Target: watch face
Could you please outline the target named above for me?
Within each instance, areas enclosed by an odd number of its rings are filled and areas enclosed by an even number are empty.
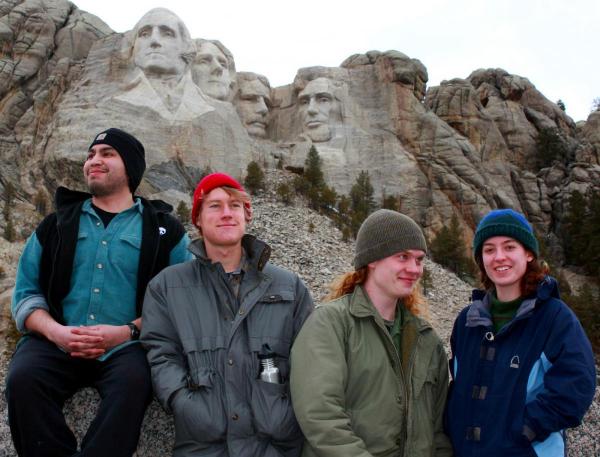
[[[139,339],[140,333],[140,331],[134,323],[128,323],[127,325],[129,326],[130,330],[131,338],[132,340]]]

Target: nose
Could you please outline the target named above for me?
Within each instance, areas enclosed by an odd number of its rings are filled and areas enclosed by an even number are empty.
[[[499,260],[504,260],[506,257],[504,249],[500,248],[494,251],[494,260],[498,261]]]
[[[407,271],[411,274],[418,276],[419,276],[423,273],[423,268],[422,264],[417,261],[417,260],[413,258],[414,259],[410,259],[407,265]]]
[[[213,59],[212,61],[211,68],[211,74],[216,76],[220,76],[224,73],[223,72],[224,69],[222,65],[217,59]]]
[[[224,204],[223,206],[222,217],[230,217],[232,216],[232,212],[231,208],[228,204]]]
[[[258,97],[258,99],[256,103],[256,113],[260,114],[261,116],[265,116],[268,112],[268,108],[265,102],[263,97]]]
[[[316,101],[314,97],[311,97],[308,104],[307,111],[309,114],[314,115],[318,113],[318,111]]]
[[[152,32],[150,38],[150,46],[154,48],[155,47],[161,47],[160,39],[160,32],[157,27],[152,27]]]
[[[88,164],[89,166],[93,166],[98,164],[101,163],[101,158],[100,154],[95,154],[89,158],[88,159]]]

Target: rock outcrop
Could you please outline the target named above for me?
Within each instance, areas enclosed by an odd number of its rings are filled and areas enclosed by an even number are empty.
[[[66,0],[4,1],[1,6],[0,31],[4,57],[0,61],[0,187],[11,181],[25,210],[33,211],[32,198],[39,191],[49,196],[59,184],[82,188],[81,165],[89,142],[96,131],[115,125],[136,134],[146,146],[148,169],[139,192],[147,196],[170,196],[175,204],[192,190],[199,176],[209,168],[242,177],[249,161],[256,160],[268,169],[279,165],[301,173],[308,149],[315,145],[321,156],[326,179],[339,193],[348,193],[360,171],[367,169],[377,197],[396,195],[404,210],[423,225],[429,237],[434,236],[455,213],[468,240],[480,216],[491,208],[509,206],[524,212],[560,252],[556,236],[571,192],[576,189],[589,195],[600,187],[600,117],[593,112],[587,122],[577,126],[558,106],[545,98],[528,79],[497,69],[478,69],[465,79],[452,79],[427,89],[427,68],[418,60],[396,51],[357,53],[335,68],[313,67],[299,69],[292,84],[271,89],[267,77],[249,72],[237,73],[233,54],[219,41],[191,37],[183,21],[166,9],[155,9],[143,15],[134,29],[124,34],[114,33],[99,19],[80,10]],[[537,167],[537,138],[542,130],[558,131],[568,155],[542,171]],[[150,44],[142,31],[152,20],[172,28],[174,41]]]

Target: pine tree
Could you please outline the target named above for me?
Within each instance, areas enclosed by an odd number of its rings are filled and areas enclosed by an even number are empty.
[[[187,205],[183,200],[181,200],[178,205],[176,211],[177,216],[179,220],[182,224],[189,222],[191,216],[189,207]]]
[[[536,155],[537,161],[536,165],[538,170],[550,166],[556,161],[564,163],[568,162],[568,146],[557,128],[542,128],[538,133],[536,141]]]
[[[464,280],[472,278],[475,272],[474,266],[467,254],[467,250],[460,227],[457,216],[453,213],[449,226],[445,225],[437,235],[430,245],[430,250],[434,261],[454,272]]]
[[[244,184],[247,190],[252,194],[256,194],[260,190],[264,190],[265,186],[265,177],[264,173],[259,164],[255,161],[251,161],[247,167],[247,174],[245,179]]]
[[[321,191],[320,195],[320,199],[321,207],[325,209],[329,214],[335,206],[337,199],[337,193],[334,188],[324,185]]]
[[[4,199],[3,215],[6,223],[4,230],[3,236],[7,241],[11,242],[15,241],[16,237],[16,233],[12,219],[11,214],[13,204],[16,191],[12,183],[8,182],[4,187],[3,195]]]
[[[12,219],[10,217],[6,220],[6,224],[4,230],[4,237],[7,241],[11,242],[15,241],[16,237],[16,233]]]
[[[400,196],[396,195],[391,195],[387,196],[384,194],[382,198],[382,208],[396,211],[400,211],[401,204],[400,203],[401,201]]]
[[[305,160],[303,176],[310,186],[319,190],[322,189],[325,184],[324,175],[322,169],[322,161],[317,150],[313,144],[310,149]]]
[[[375,202],[373,197],[374,189],[370,181],[368,171],[361,171],[357,177],[355,183],[352,187],[350,192],[351,208],[352,212],[351,217],[351,230],[355,237],[361,224],[366,218],[376,207]]]
[[[44,216],[48,213],[49,202],[46,194],[43,189],[39,189],[36,193],[33,200],[33,204],[34,204],[38,213]]]
[[[581,289],[577,295],[572,295],[568,304],[573,310],[579,319],[586,333],[596,350],[600,349],[600,312],[597,311],[600,307],[600,300],[594,294],[591,287],[588,283],[584,283]]]
[[[424,267],[423,269],[423,273],[420,280],[421,286],[425,295],[427,295],[429,291],[432,287],[432,279],[430,270],[428,268]]]
[[[579,257],[588,274],[595,276],[600,280],[600,193],[594,192],[589,201],[587,215],[583,221],[582,236],[583,251]]]
[[[8,221],[14,201],[16,195],[16,191],[14,186],[11,182],[7,182],[4,187],[3,197],[4,201],[3,214],[6,220]]]
[[[556,103],[559,108],[564,112],[566,111],[566,107],[564,103],[560,98]]]
[[[587,205],[584,197],[579,191],[574,190],[569,198],[561,229],[561,233],[565,254],[565,259],[567,264],[576,265],[581,265],[582,259],[586,254],[587,245],[588,241],[585,235],[584,228],[584,223],[586,220],[586,209]]]
[[[278,185],[276,192],[280,201],[287,205],[291,204],[293,200],[293,194],[292,189],[287,182],[283,182]]]

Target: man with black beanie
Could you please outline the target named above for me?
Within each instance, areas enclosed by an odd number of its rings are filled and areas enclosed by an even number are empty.
[[[189,239],[182,226],[170,213],[173,207],[161,201],[150,201],[134,195],[145,170],[144,147],[133,135],[111,127],[96,135],[89,148],[83,170],[90,194],[58,187],[55,202],[56,212],[46,217],[29,238],[19,262],[11,309],[17,327],[23,334],[10,364],[6,382],[6,394],[12,438],[19,456],[68,456],[129,457],[136,451],[142,420],[152,392],[149,370],[144,351],[138,341],[142,322],[141,316],[143,297],[148,281],[166,266],[191,259],[187,246]],[[74,435],[65,422],[62,410],[64,403],[78,388],[92,386],[98,390],[101,400],[96,416],[79,446]]]

